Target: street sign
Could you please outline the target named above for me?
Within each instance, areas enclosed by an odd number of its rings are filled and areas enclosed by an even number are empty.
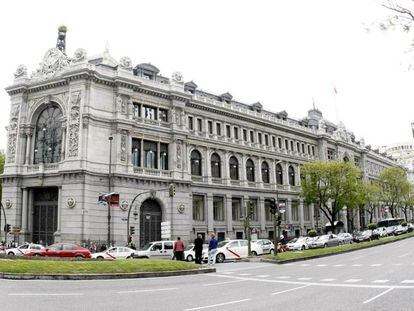
[[[279,213],[284,213],[286,210],[286,205],[284,203],[280,203],[278,207],[279,207]]]

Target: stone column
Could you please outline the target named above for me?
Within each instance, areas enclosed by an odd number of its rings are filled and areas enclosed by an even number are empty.
[[[314,204],[312,203],[313,204],[309,204],[308,207],[310,210],[309,209],[310,215],[311,225],[313,229],[317,229],[315,227],[315,220],[314,216],[315,216],[314,208]]]
[[[288,164],[290,163],[284,163],[285,169],[283,169],[283,184],[285,186],[289,186],[289,179],[288,170],[290,165]],[[283,163],[281,163],[282,167],[283,168]]]
[[[260,228],[261,232],[265,232],[266,230],[266,225],[265,227],[266,222],[265,207],[265,201],[264,197],[260,197],[259,199],[258,197],[258,206],[259,216]]]
[[[291,198],[287,198],[286,203],[287,201],[286,212],[286,222],[287,224],[291,224],[292,222],[292,200]]]
[[[143,168],[144,168],[144,154],[145,156],[144,147],[144,140],[142,137],[141,142],[140,158],[140,167]]]
[[[225,197],[226,215],[226,219],[227,233],[232,232],[233,234],[232,222],[233,224],[232,217],[233,219],[232,212],[232,197],[230,194],[226,194]]]
[[[299,163],[296,167],[296,173],[295,180],[296,178],[295,182],[296,186],[299,186],[300,188],[301,184],[301,173],[300,175],[301,167]]]
[[[160,141],[158,141],[157,144],[157,155],[156,153],[157,159],[157,169],[160,170],[161,168],[160,153]],[[158,112],[158,107],[157,109],[157,114]]]
[[[246,169],[246,156],[244,155],[243,154],[241,162],[239,164],[240,174],[239,178],[240,176],[241,185],[244,186],[247,184]]]
[[[22,207],[21,214],[22,212],[21,221],[21,230],[23,234],[27,234],[26,233],[28,230],[28,188],[22,188]]]
[[[224,183],[224,184],[229,185],[230,183],[230,170],[229,161],[229,157],[227,153],[224,153],[221,162],[221,173]]]
[[[26,141],[25,158],[25,163],[23,164],[30,164],[31,145],[33,130],[34,129],[29,129],[26,133]]]
[[[62,139],[61,150],[61,154],[60,158],[61,161],[65,159],[66,145],[66,123],[65,121],[62,125]]]
[[[260,157],[254,162],[256,162],[255,167],[255,177],[256,183],[258,187],[263,188],[262,174],[261,169],[261,165],[262,159]]]
[[[302,235],[305,235],[304,220],[304,203],[303,199],[299,199],[299,204],[298,208],[299,210],[299,214],[300,230]]]
[[[206,198],[206,202],[205,206],[207,207],[207,227],[208,232],[213,232],[214,230],[214,220],[213,201],[213,194],[211,193],[207,193]]]
[[[210,150],[209,148],[205,148],[204,154],[203,158],[204,158],[203,164],[202,171],[203,174],[201,175],[205,176],[204,180],[202,181],[209,183],[213,182],[212,181],[211,172],[211,165],[210,154]]]
[[[276,184],[276,164],[275,160],[271,160],[270,162],[269,169],[269,181],[271,185],[272,189],[274,189],[274,185]]]

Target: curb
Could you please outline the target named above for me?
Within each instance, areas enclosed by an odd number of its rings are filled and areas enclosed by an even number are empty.
[[[298,258],[289,259],[281,261],[277,261],[269,259],[265,259],[261,258],[260,261],[261,262],[276,264],[282,265],[285,264],[294,262],[303,261],[320,258],[325,257],[333,256],[360,250],[379,246],[396,242],[400,241],[414,237],[414,235],[404,237],[397,240],[387,241],[385,241],[382,243],[374,245],[367,245],[359,248],[340,251],[333,253],[329,253],[311,256],[310,257]]]
[[[6,273],[0,273],[0,279],[25,280],[91,280],[114,279],[126,279],[139,278],[162,277],[190,275],[210,273],[216,272],[216,268],[202,268],[200,269],[191,270],[173,271],[147,272],[133,273],[105,274],[46,274],[42,275],[34,274]]]

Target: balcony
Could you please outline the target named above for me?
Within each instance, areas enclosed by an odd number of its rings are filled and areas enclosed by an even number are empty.
[[[134,173],[137,174],[150,176],[167,177],[171,177],[171,172],[167,170],[163,170],[148,168],[134,167]]]
[[[212,178],[212,183],[217,184],[223,184],[223,179],[219,178]]]

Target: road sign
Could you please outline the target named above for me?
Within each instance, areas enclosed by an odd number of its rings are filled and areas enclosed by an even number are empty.
[[[278,207],[279,207],[279,213],[284,213],[286,210],[286,205],[284,203],[280,203]]]

